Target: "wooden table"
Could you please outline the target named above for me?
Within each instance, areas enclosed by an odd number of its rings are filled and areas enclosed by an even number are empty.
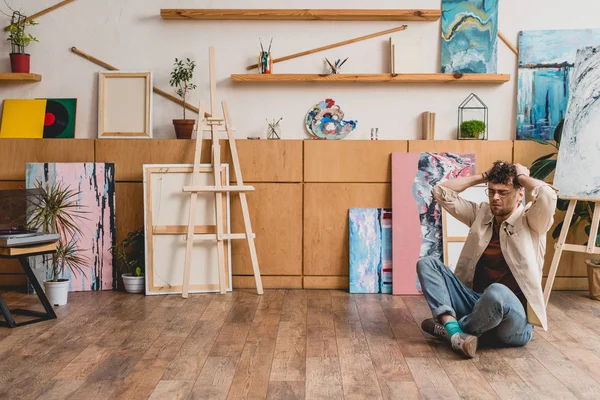
[[[32,285],[46,312],[31,311],[33,310],[17,309],[9,310],[7,305],[0,293],[0,311],[5,320],[0,322],[0,326],[12,328],[33,323],[57,318],[53,308],[46,296],[30,266],[28,257],[33,256],[48,254],[56,252],[56,243],[50,243],[41,245],[17,247],[0,247],[0,258],[18,258],[24,271]],[[21,315],[32,316],[37,318],[17,323],[12,314]]]

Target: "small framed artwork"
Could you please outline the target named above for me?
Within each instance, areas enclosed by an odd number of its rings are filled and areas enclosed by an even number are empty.
[[[152,77],[151,72],[135,72],[110,71],[99,73],[98,110],[98,138],[152,138]]]

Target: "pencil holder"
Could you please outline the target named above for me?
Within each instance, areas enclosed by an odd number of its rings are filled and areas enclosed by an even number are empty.
[[[259,55],[258,61],[259,71],[260,74],[271,74],[272,70],[272,62],[271,53],[269,52],[262,51]]]

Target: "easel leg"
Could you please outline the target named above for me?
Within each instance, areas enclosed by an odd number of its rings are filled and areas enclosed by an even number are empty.
[[[257,255],[254,238],[252,231],[248,206],[247,204],[246,193],[241,192],[240,195],[240,200],[241,206],[246,228],[246,233],[251,259],[258,294],[263,294],[263,290],[262,281],[260,273]]]
[[[194,239],[195,223],[195,217],[198,192],[192,192],[190,198],[190,203],[186,248],[186,252],[182,290],[182,298],[188,298],[191,263]],[[201,127],[201,122],[204,115],[203,104],[204,103],[200,102],[199,114],[197,122],[197,131],[196,138],[194,162],[192,178],[192,185],[197,185],[197,179],[199,172],[201,157],[203,134],[203,127]]]
[[[243,192],[239,193],[245,227],[245,232],[248,243],[255,280],[258,294],[263,294],[263,289],[259,266],[251,223],[250,218],[246,195],[246,193]],[[222,105],[223,113],[232,160],[235,178],[238,185],[243,186],[243,182],[235,139],[231,131],[229,113],[227,103],[223,100]]]
[[[577,200],[570,200],[569,204],[558,241],[555,247],[555,251],[544,290],[544,301],[547,306],[549,299],[563,249],[573,216]]]

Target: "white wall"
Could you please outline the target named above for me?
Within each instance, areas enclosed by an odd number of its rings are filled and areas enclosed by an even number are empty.
[[[489,139],[494,140],[515,139],[516,57],[502,42],[498,43],[498,73],[511,73],[511,82],[502,85],[398,84],[232,84],[229,79],[231,73],[246,73],[245,66],[255,62],[259,49],[258,36],[267,41],[274,36],[272,52],[277,57],[391,28],[403,24],[394,22],[248,21],[164,21],[159,14],[160,8],[324,8],[325,3],[316,0],[288,1],[283,5],[281,0],[179,0],[78,0],[38,19],[39,25],[30,30],[40,41],[27,48],[32,55],[32,71],[44,75],[41,83],[0,85],[0,98],[78,97],[77,138],[97,138],[97,72],[103,69],[69,51],[72,45],[123,70],[151,69],[155,86],[171,92],[168,81],[174,58],[190,57],[198,62],[195,83],[199,86],[190,99],[195,106],[201,98],[208,102],[208,46],[216,46],[218,100],[228,100],[237,137],[242,138],[252,135],[266,136],[266,119],[282,118],[282,139],[307,139],[303,123],[304,115],[313,104],[327,97],[334,98],[346,113],[346,118],[359,120],[357,130],[347,139],[370,139],[370,127],[378,127],[380,139],[419,139],[421,134],[420,114],[425,111],[437,112],[436,139],[455,139],[457,105],[472,92],[477,93],[489,107]],[[599,28],[600,2],[589,0],[500,0],[499,29],[516,45],[519,30],[586,28]],[[342,71],[346,73],[387,73],[387,35],[347,46],[280,63],[274,65],[274,73],[324,73],[323,60],[350,57]],[[407,22],[409,29],[399,34],[422,39],[427,61],[424,72],[439,72],[440,21],[434,22]],[[154,138],[175,138],[171,118],[181,118],[181,107],[154,94]],[[325,7],[339,5],[345,8],[440,8],[440,0],[345,0]],[[54,4],[60,0],[7,0],[9,5],[30,15]],[[9,71],[9,43],[3,39],[0,43],[0,70]],[[9,23],[8,18],[1,15],[3,27]],[[9,13],[5,5],[0,1],[0,10]]]

